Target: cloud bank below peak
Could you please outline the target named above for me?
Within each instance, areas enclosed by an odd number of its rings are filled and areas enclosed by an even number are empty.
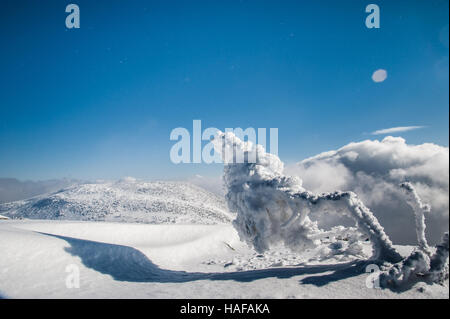
[[[418,145],[411,145],[406,143],[405,138],[388,136],[381,140],[368,140],[350,143],[337,150],[325,152],[292,165],[286,166],[286,174],[297,176],[302,179],[304,187],[316,193],[327,192],[339,190],[346,191],[353,191],[358,194],[366,205],[372,210],[394,242],[400,244],[414,244],[416,239],[415,233],[408,230],[414,229],[414,215],[398,185],[403,182],[411,182],[424,201],[432,206],[431,213],[425,217],[427,221],[427,236],[430,242],[434,244],[440,241],[443,232],[448,231],[449,219],[449,148],[430,143]]]

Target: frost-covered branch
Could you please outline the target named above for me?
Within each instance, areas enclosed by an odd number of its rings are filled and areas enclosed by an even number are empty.
[[[433,282],[442,283],[446,279],[448,279],[449,275],[449,234],[450,233],[446,232],[443,237],[442,243],[436,246],[436,250],[435,254],[431,257],[430,266],[430,273],[432,277]]]
[[[395,264],[386,271],[380,275],[380,284],[385,287],[400,287],[416,281],[422,280],[434,283],[443,283],[443,281],[449,277],[449,267],[448,263],[449,253],[449,234],[445,232],[442,244],[436,246],[436,250],[435,254],[431,256],[425,251],[419,248],[414,250],[409,256],[400,262]]]
[[[414,212],[415,217],[416,231],[419,248],[426,252],[430,255],[430,249],[427,242],[425,234],[426,225],[425,222],[425,214],[430,213],[430,206],[422,202],[415,189],[411,183],[406,182],[399,185],[404,191],[407,197],[407,202],[412,208]]]
[[[390,287],[394,286],[397,287],[408,283],[413,280],[417,280],[418,276],[422,276],[429,270],[430,266],[430,258],[427,253],[419,249],[413,251],[413,253],[405,259],[389,268],[389,270],[385,272],[380,275],[380,282],[381,286],[386,287]]]
[[[448,278],[449,274],[448,257],[449,259],[449,234],[445,233],[441,244],[436,246],[436,251],[433,256],[430,248],[427,243],[425,235],[425,213],[429,213],[431,209],[429,205],[424,204],[417,193],[414,187],[411,183],[406,182],[399,185],[405,192],[407,196],[407,202],[413,209],[415,215],[416,227],[416,231],[418,242],[418,247],[404,260],[394,265],[387,271],[380,275],[380,283],[384,286],[401,286],[422,278],[431,282],[441,283]]]
[[[364,234],[368,236],[374,247],[374,256],[371,258],[392,262],[396,262],[402,259],[401,255],[393,248],[392,243],[375,216],[353,192],[334,192],[336,193],[321,194],[308,199],[314,205],[318,205],[317,210],[324,210],[328,211],[333,210],[346,215],[354,220],[359,230]],[[301,193],[299,197],[304,197]]]

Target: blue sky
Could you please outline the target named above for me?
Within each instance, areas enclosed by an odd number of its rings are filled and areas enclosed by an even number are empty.
[[[180,178],[196,174],[209,175],[220,174],[221,164],[172,164],[168,154],[174,142],[169,140],[170,130],[181,126],[192,130],[192,120],[201,119],[203,127],[277,127],[279,131],[279,154],[282,160],[289,163],[356,141],[384,137],[371,135],[372,131],[399,126],[426,126],[420,129],[397,133],[413,144],[431,142],[447,146],[449,138],[448,1],[204,1],[72,1],[80,6],[82,28],[69,30],[65,26],[67,1],[3,1],[0,16],[0,177],[13,177],[21,179],[43,179],[67,177],[89,179],[131,176],[149,179]],[[365,28],[365,6],[375,2],[381,10],[381,29]],[[377,69],[386,69],[389,77],[382,83],[372,82],[371,75]]]

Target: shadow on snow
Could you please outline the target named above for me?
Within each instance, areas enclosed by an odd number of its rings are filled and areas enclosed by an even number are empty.
[[[71,246],[64,249],[72,255],[80,257],[83,264],[87,267],[111,276],[117,281],[174,283],[187,282],[199,280],[232,280],[240,282],[249,282],[260,279],[272,277],[281,278],[290,278],[295,276],[311,274],[320,274],[303,278],[299,283],[323,286],[332,282],[359,275],[363,272],[367,261],[356,261],[342,264],[326,265],[314,265],[302,266],[243,271],[206,273],[178,271],[159,268],[140,251],[132,247],[85,240],[46,233],[39,233],[45,235],[65,240]]]

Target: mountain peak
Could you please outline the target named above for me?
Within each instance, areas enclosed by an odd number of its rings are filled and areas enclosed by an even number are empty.
[[[170,182],[166,181],[146,182],[127,177],[118,181],[101,182],[77,184],[60,190],[56,192],[37,196],[29,199],[4,204],[0,204],[0,212],[10,218],[50,219],[73,220],[109,221],[147,223],[157,223],[212,224],[229,223],[233,218],[227,209],[224,199],[217,195],[209,192],[204,189],[186,182]]]

